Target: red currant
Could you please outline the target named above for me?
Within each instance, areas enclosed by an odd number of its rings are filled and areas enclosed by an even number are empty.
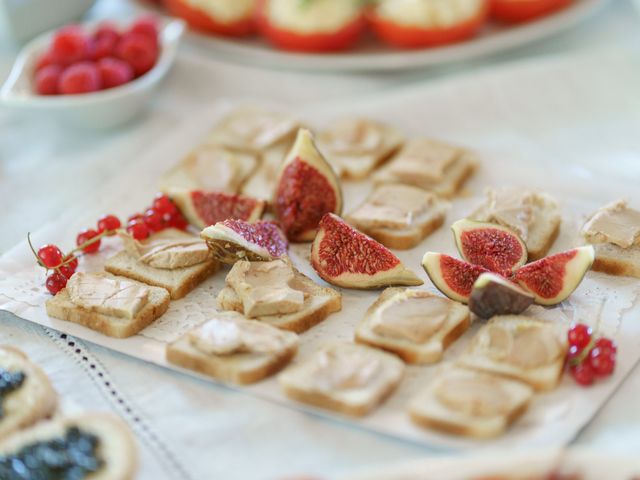
[[[589,386],[594,382],[595,374],[590,364],[585,362],[574,366],[570,366],[570,372],[573,377],[577,383],[583,386]]]
[[[590,343],[592,335],[592,331],[590,327],[584,324],[574,324],[569,330],[568,335],[568,339],[569,345],[578,347],[579,349],[583,349]]]
[[[54,35],[50,49],[51,55],[53,62],[63,65],[70,65],[85,60],[89,52],[89,39],[79,26],[75,25],[71,25],[61,29]]]
[[[35,77],[35,86],[36,92],[40,95],[55,95],[59,93],[58,85],[63,69],[60,65],[48,65],[38,70]]]
[[[46,287],[51,294],[55,295],[66,286],[68,279],[62,273],[55,272],[48,276],[45,283]]]
[[[567,354],[567,360],[571,363],[576,361],[580,356],[583,350],[574,345],[572,345],[572,347],[571,345]]]
[[[140,213],[137,213],[132,215],[127,219],[127,223],[130,224],[136,221],[143,221],[144,217],[144,215]]]
[[[97,225],[99,234],[105,231],[110,232],[108,235],[113,235],[115,230],[121,227],[121,222],[116,216],[112,215],[103,215],[98,221]]]
[[[75,272],[77,270],[78,264],[78,258],[74,256],[68,255],[64,258],[64,262],[69,262],[65,264]]]
[[[162,214],[152,209],[150,209],[145,212],[144,218],[144,222],[150,231],[155,232],[159,231],[165,228],[165,224],[164,219]]]
[[[133,32],[129,32],[122,37],[117,47],[117,57],[125,61],[130,65],[137,76],[140,76],[149,71],[154,66],[158,56],[158,48],[155,42],[146,35]]]
[[[181,213],[177,211],[177,212],[170,216],[170,218],[167,223],[168,226],[178,229],[182,230],[186,230],[189,225],[187,221]]]
[[[78,94],[94,92],[102,89],[102,80],[97,66],[94,62],[77,62],[63,70],[60,78],[58,88],[60,93],[65,94]]]
[[[139,240],[143,240],[149,237],[149,229],[143,221],[131,221],[127,227],[127,232],[132,235],[134,239]]]
[[[82,245],[98,235],[100,234],[92,229],[84,229],[77,237],[76,242],[78,246]],[[101,241],[100,238],[94,242],[84,247],[83,251],[90,254],[95,253],[99,250]]]
[[[58,272],[65,276],[68,280],[75,273],[75,269],[71,267],[67,264],[68,265],[63,265],[57,268]]]
[[[612,340],[603,337],[598,339],[594,344],[594,348],[598,348],[602,351],[608,354],[613,354],[617,353],[617,347],[616,343]]]
[[[608,376],[613,373],[615,366],[615,354],[609,350],[605,351],[602,350],[598,347],[594,347],[589,354],[588,362],[596,375],[601,376]]]
[[[175,205],[168,196],[162,194],[158,194],[155,198],[153,202],[153,209],[158,212],[162,214],[172,214],[177,211],[177,207]]]
[[[63,254],[57,246],[53,245],[45,245],[38,250],[38,256],[44,265],[48,268],[53,268],[61,264],[63,260]]]

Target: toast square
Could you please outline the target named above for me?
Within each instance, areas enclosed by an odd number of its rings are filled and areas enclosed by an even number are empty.
[[[150,286],[134,280],[126,279],[149,288],[149,296],[147,304],[131,319],[127,319],[91,311],[73,303],[66,288],[60,291],[46,302],[46,310],[48,315],[55,318],[76,323],[112,337],[121,338],[129,337],[136,334],[161,316],[168,310],[170,301],[170,294],[165,288]],[[104,273],[98,275],[113,278],[123,278]]]
[[[279,383],[288,397],[297,401],[351,416],[364,416],[384,401],[393,391],[401,380],[404,372],[404,363],[394,355],[362,345],[343,343],[335,343],[322,348],[300,363],[290,367],[278,376]]]
[[[164,288],[169,292],[173,300],[182,298],[219,269],[219,262],[212,258],[204,262],[186,267],[171,269],[156,268],[139,261],[125,250],[123,250],[107,260],[104,267],[106,271],[115,275],[126,277],[149,285]],[[174,229],[167,229],[151,236],[150,240],[165,239],[178,239],[182,238],[193,239],[193,235]]]
[[[441,369],[428,385],[410,400],[407,410],[413,422],[423,427],[449,434],[474,438],[488,438],[500,435],[519,417],[525,412],[533,395],[533,390],[527,384],[488,373],[453,367]]]
[[[243,322],[256,323],[269,334],[284,337],[283,348],[274,352],[256,352],[252,351],[219,355],[204,352],[196,347],[191,340],[188,333],[168,345],[166,349],[166,357],[169,362],[184,368],[198,372],[223,382],[241,385],[255,383],[276,373],[289,363],[296,353],[298,344],[298,337],[295,333],[283,331],[260,322],[246,319],[241,315],[235,312],[223,312],[221,316],[231,317],[236,316]]]
[[[357,180],[366,178],[381,164],[391,157],[400,148],[404,141],[402,134],[394,128],[383,123],[362,118],[344,118],[336,121],[329,127],[319,133],[317,139],[318,147],[338,175],[343,178]]]
[[[419,188],[408,185],[396,184],[383,184],[376,187],[363,204],[346,217],[346,221],[389,248],[398,249],[412,249],[443,224],[448,207],[448,203],[438,199],[437,195]]]
[[[538,391],[547,391],[556,387],[561,379],[567,350],[566,329],[558,325],[522,315],[504,315],[494,317],[478,331],[467,350],[458,360],[459,365],[468,368],[480,370],[515,379],[528,384]]]
[[[0,441],[17,431],[31,426],[37,422],[53,415],[57,405],[57,395],[46,374],[21,351],[16,348],[5,345],[0,345],[0,371],[23,374],[24,378],[21,384],[15,390],[5,393],[4,398],[0,398],[2,413],[0,417]]]
[[[608,243],[594,244],[595,252],[595,260],[591,269],[613,275],[626,276],[640,278],[640,246],[634,246],[627,248],[623,248],[618,245]]]
[[[471,317],[468,307],[457,302],[423,291],[391,287],[384,290],[376,301],[367,311],[364,318],[356,328],[355,337],[357,342],[365,344],[394,353],[408,363],[419,364],[426,364],[435,363],[441,360],[445,350],[467,330],[471,324]],[[409,298],[428,299],[433,299],[448,306],[449,310],[438,328],[421,341],[414,341],[402,335],[396,336],[382,335],[375,330],[375,316],[391,300],[403,298],[408,294]]]
[[[340,293],[330,288],[318,285],[309,278],[294,268],[295,281],[292,287],[305,293],[305,298],[301,310],[291,313],[256,317],[256,319],[278,328],[298,333],[302,333],[321,322],[331,314],[342,309],[342,298]],[[243,302],[231,286],[226,286],[219,293],[217,299],[218,305],[222,310],[235,311],[244,314]]]
[[[378,184],[387,183],[401,183],[415,186],[433,192],[441,197],[449,198],[455,195],[478,168],[479,162],[476,153],[438,141],[418,138],[408,141],[400,151],[373,176],[374,182]],[[441,178],[431,178],[424,173],[434,171],[434,162],[440,165],[444,165]]]

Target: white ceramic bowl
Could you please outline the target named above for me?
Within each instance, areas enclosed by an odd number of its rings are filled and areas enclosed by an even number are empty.
[[[54,32],[49,32],[35,39],[24,47],[17,59],[7,80],[0,91],[0,104],[5,107],[23,111],[29,114],[42,116],[47,115],[54,121],[66,122],[75,126],[90,128],[109,128],[126,122],[142,111],[160,80],[166,75],[175,59],[180,39],[185,29],[185,24],[180,20],[161,20],[160,40],[161,50],[157,63],[149,72],[129,83],[114,88],[87,94],[46,96],[38,95],[33,88],[33,78],[35,65],[39,56],[46,51]],[[99,21],[84,25],[88,32],[95,28]],[[124,29],[128,24],[116,21],[115,24]]]

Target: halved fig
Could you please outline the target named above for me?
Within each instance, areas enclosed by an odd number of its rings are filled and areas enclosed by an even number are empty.
[[[326,213],[334,213],[340,215],[342,211],[343,201],[341,188],[338,178],[330,165],[316,147],[311,133],[305,129],[300,129],[295,142],[280,168],[274,202],[274,207],[277,218],[289,240],[299,242],[310,241],[314,239],[320,221]]]
[[[312,266],[325,281],[337,286],[356,289],[372,289],[396,285],[418,286],[424,283],[416,274],[404,266],[398,258],[388,249],[373,239],[355,229],[338,216],[329,212],[320,221],[318,233],[312,245],[311,256]]]
[[[266,202],[255,198],[220,192],[209,192],[196,190],[194,191],[179,191],[170,193],[171,198],[191,224],[201,229],[227,219],[238,219],[250,222],[257,220],[262,216]]]
[[[445,295],[451,299],[457,301],[467,304],[474,284],[480,275],[488,271],[486,268],[466,262],[444,254],[432,252],[428,252],[423,256],[422,265],[434,285]]]
[[[233,264],[238,260],[261,261],[271,261],[286,255],[288,247],[288,243],[284,234],[274,222],[268,221],[259,221],[251,223],[242,220],[228,219],[206,228],[201,232],[201,236],[207,243],[215,258],[226,264]]]
[[[492,272],[488,272],[480,275],[473,285],[468,304],[471,311],[480,317],[487,319],[497,315],[519,314],[525,311],[530,305],[534,303],[534,296],[502,276]]]
[[[508,228],[495,224],[463,219],[452,224],[452,229],[458,250],[463,258],[470,263],[481,266],[493,272],[508,276],[519,267],[526,263],[528,254],[526,245],[518,235]]]
[[[566,299],[578,286],[593,263],[595,255],[593,246],[584,246],[543,258],[520,268],[515,272],[513,279],[522,287],[534,295],[536,303],[543,305],[555,305]]]

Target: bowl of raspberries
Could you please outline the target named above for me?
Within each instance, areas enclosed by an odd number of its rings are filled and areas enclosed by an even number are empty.
[[[184,31],[184,22],[177,20],[164,20],[151,15],[144,15],[127,22],[105,21],[82,25],[68,25],[39,37],[24,47],[0,93],[0,100],[4,106],[50,115],[55,119],[90,128],[109,128],[126,122],[143,110],[156,87],[169,70],[175,58],[179,41]]]

